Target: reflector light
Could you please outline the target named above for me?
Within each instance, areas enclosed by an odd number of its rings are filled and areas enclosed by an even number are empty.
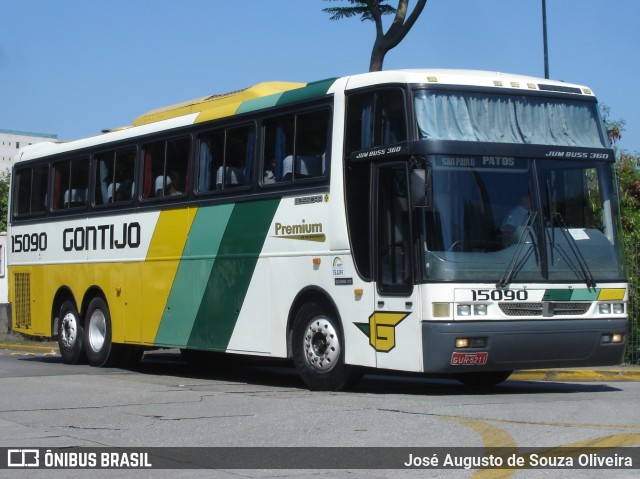
[[[446,317],[450,317],[451,312],[450,309],[450,304],[448,303],[433,303],[432,306],[432,311],[433,317],[437,317],[441,318]]]

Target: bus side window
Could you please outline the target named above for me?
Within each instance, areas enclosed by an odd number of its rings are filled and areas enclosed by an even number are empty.
[[[266,121],[264,128],[264,136],[265,140],[263,162],[263,184],[268,184],[291,180],[292,176],[292,164],[294,129],[294,115],[288,115]]]
[[[186,193],[188,182],[190,147],[191,143],[190,138],[182,138],[172,140],[150,143],[143,146],[144,169],[143,178],[143,199],[182,195]]]
[[[222,183],[217,183],[217,171],[222,168],[224,151],[224,130],[217,130],[212,132],[208,132],[200,136],[199,141],[199,154],[198,191],[201,193],[211,192],[222,188]]]
[[[249,125],[227,130],[226,135],[224,166],[220,180],[224,184],[224,188],[244,186],[251,184],[251,173],[253,164],[254,152],[255,131],[253,125]]]
[[[16,197],[16,203],[14,211],[15,216],[32,214],[45,213],[46,209],[48,187],[49,171],[47,164],[24,169],[16,170],[15,189],[17,190]]]
[[[243,126],[217,130],[203,134],[199,139],[199,154],[198,191],[202,193],[251,185],[252,181],[252,173],[255,151],[255,125],[245,125]]]
[[[296,179],[319,177],[327,174],[327,151],[330,113],[329,109],[320,111],[298,115],[296,121],[296,150],[295,173]]]
[[[82,159],[66,160],[54,164],[53,210],[61,210],[86,206],[87,202],[89,163],[88,158],[80,158]]]
[[[329,124],[331,113],[329,109],[303,113],[287,115],[268,120],[264,125],[264,136],[265,140],[263,155],[262,185],[267,184],[300,180],[325,176],[328,171],[328,146]]]
[[[134,185],[134,179],[136,152],[136,148],[129,148],[124,150],[112,151],[107,152],[96,155],[97,164],[96,171],[95,196],[95,204],[100,205],[118,203],[126,203],[133,199],[135,183]]]

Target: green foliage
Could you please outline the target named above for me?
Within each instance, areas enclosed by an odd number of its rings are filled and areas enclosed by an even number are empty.
[[[626,273],[629,284],[629,302],[628,309],[630,325],[630,332],[625,361],[636,364],[640,362],[640,324],[638,320],[640,316],[640,173],[636,167],[640,158],[621,152],[617,166],[620,191],[622,233],[625,246],[625,265]]]
[[[7,229],[8,205],[9,193],[10,175],[8,172],[0,175],[0,231],[5,232]]]
[[[630,333],[624,362],[636,364],[640,363],[640,223],[640,172],[638,168],[640,157],[623,152],[618,152],[617,173],[619,187],[622,233],[625,250],[625,270],[629,285],[629,296],[628,311],[630,327]],[[615,147],[616,143],[621,139],[625,124],[624,120],[610,120],[610,109],[605,105],[600,105],[607,135],[611,144]]]
[[[622,215],[622,224],[625,243],[630,244],[636,244],[640,245],[640,174],[636,168],[638,159],[628,154],[622,152],[618,164],[618,174],[620,185],[620,196]]]
[[[350,18],[356,16],[360,16],[362,21],[375,21],[372,11],[376,11],[379,16],[389,14],[395,14],[397,9],[389,5],[382,0],[323,0],[326,1],[345,1],[355,6],[348,7],[334,7],[322,9],[323,11],[331,15],[330,20],[339,20],[345,18]]]
[[[607,105],[601,104],[600,107],[608,138],[613,147],[622,137],[622,133],[625,127],[625,120],[610,120],[610,109]]]

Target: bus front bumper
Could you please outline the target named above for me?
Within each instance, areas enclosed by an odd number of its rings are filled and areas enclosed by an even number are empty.
[[[622,362],[628,337],[628,319],[592,319],[581,320],[481,321],[450,321],[446,322],[428,321],[422,323],[424,373],[454,373],[546,368],[601,366],[616,365]],[[613,342],[614,335],[622,335],[622,342]],[[468,343],[468,347],[456,347],[464,343]]]

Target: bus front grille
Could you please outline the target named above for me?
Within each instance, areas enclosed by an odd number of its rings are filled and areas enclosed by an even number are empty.
[[[559,315],[570,315],[577,316],[586,314],[590,308],[592,303],[588,302],[539,302],[535,303],[499,303],[499,307],[504,314],[508,316],[540,316],[549,317]]]
[[[30,273],[16,273],[14,277],[15,305],[14,303],[16,322],[16,328],[25,328],[27,329],[31,327],[31,316],[30,279]]]

